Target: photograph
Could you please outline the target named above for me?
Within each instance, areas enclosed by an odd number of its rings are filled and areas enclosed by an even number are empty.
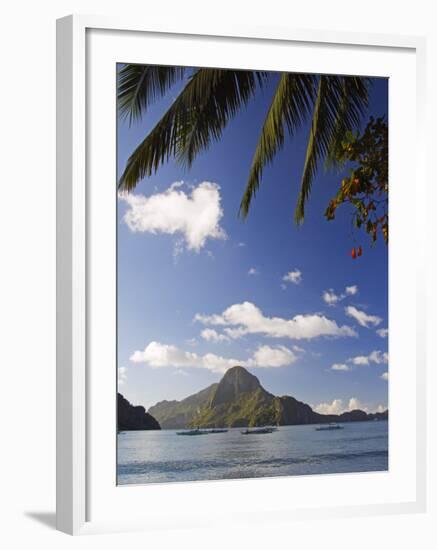
[[[225,68],[131,64],[126,61],[116,65],[117,180],[113,182],[117,206],[117,373],[117,434],[117,485],[124,485],[376,472],[389,470],[389,322],[388,315],[389,169],[389,79],[366,75],[321,74]]]

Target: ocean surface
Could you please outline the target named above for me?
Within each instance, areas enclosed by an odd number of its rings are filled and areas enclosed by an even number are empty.
[[[226,433],[222,433],[194,436],[178,436],[174,430],[122,432],[118,434],[118,455],[117,478],[118,485],[249,478],[375,471],[384,471],[388,469],[388,421],[346,423],[343,430],[317,431],[315,425],[279,427],[278,431],[269,434],[243,435],[240,428],[231,429]]]

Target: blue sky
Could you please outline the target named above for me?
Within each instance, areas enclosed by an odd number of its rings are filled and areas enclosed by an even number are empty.
[[[308,126],[291,139],[264,173],[262,184],[246,221],[242,221],[237,214],[256,142],[273,89],[268,88],[228,125],[221,140],[197,158],[189,172],[173,161],[163,165],[153,177],[142,180],[131,196],[118,199],[118,345],[119,389],[131,402],[149,407],[162,399],[181,399],[219,380],[228,366],[237,360],[255,374],[267,390],[278,395],[292,395],[323,412],[337,412],[358,406],[372,410],[387,406],[388,384],[386,379],[388,338],[380,335],[387,326],[387,248],[380,240],[373,248],[364,232],[351,234],[350,212],[342,206],[334,221],[327,222],[323,214],[343,175],[320,171],[314,183],[303,226],[298,227],[292,222],[308,134]],[[129,155],[162,115],[177,94],[177,85],[164,99],[152,106],[141,121],[131,126],[120,120],[118,126],[118,172],[122,171]],[[387,80],[374,79],[368,115],[387,115]],[[351,247],[362,243],[364,255],[355,261],[348,255]]]

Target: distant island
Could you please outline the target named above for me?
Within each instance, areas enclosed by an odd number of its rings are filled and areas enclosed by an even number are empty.
[[[203,390],[180,401],[162,401],[151,407],[147,413],[164,429],[176,429],[193,427],[210,428],[215,427],[219,428],[274,425],[292,425],[379,420],[388,420],[388,410],[381,413],[367,413],[361,410],[353,410],[337,415],[325,415],[315,412],[309,405],[299,401],[290,396],[275,396],[264,389],[257,378],[241,366],[236,366],[229,369],[218,383],[213,384]]]
[[[117,397],[117,419],[118,431],[139,430],[160,430],[161,428],[159,423],[153,416],[146,412],[144,406],[134,406],[118,392]]]

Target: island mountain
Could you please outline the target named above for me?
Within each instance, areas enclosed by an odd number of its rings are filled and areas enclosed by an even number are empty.
[[[361,410],[348,411],[339,415],[323,415],[316,412],[307,404],[301,402],[290,396],[275,396],[264,389],[257,378],[241,366],[236,366],[229,369],[218,383],[213,384],[205,389],[180,401],[161,401],[149,409],[149,413],[158,420],[162,428],[169,429],[176,429],[192,427],[210,428],[215,427],[233,427],[275,425],[292,425],[337,422],[343,422],[388,419],[388,412],[368,414]]]
[[[118,392],[117,397],[117,419],[118,431],[135,430],[160,430],[161,428],[157,420],[151,415],[146,412],[144,406],[134,406]]]

